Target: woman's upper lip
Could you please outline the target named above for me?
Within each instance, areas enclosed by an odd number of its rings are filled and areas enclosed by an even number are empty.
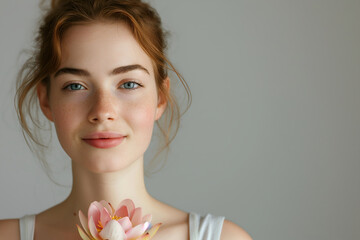
[[[82,138],[85,139],[94,139],[111,138],[120,138],[126,136],[124,135],[119,133],[113,132],[96,132],[89,134]]]

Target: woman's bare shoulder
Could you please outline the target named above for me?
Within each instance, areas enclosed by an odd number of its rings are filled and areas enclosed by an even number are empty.
[[[221,236],[221,240],[252,240],[251,236],[243,229],[234,223],[228,220],[225,220],[223,224],[223,226]]]
[[[7,219],[5,220],[0,220],[0,236],[5,237],[8,239],[20,240],[19,220],[20,219]]]

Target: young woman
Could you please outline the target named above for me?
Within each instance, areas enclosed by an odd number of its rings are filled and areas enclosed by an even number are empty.
[[[192,239],[251,239],[247,233],[235,224],[220,217],[209,216],[201,218],[197,214],[184,212],[159,201],[148,194],[144,183],[143,156],[151,140],[154,123],[163,120],[161,128],[168,145],[172,137],[170,133],[178,114],[176,102],[170,92],[170,82],[166,69],[175,70],[164,55],[165,41],[160,19],[153,8],[139,0],[62,0],[52,2],[52,7],[46,15],[40,29],[37,39],[38,48],[25,66],[17,94],[19,117],[24,130],[33,142],[40,143],[26,121],[31,99],[37,99],[40,107],[46,118],[54,124],[60,144],[72,160],[73,184],[71,193],[65,201],[39,214],[18,219],[0,220],[0,237],[6,239],[34,239],[38,240],[59,239],[81,239],[75,225],[79,223],[78,211],[86,212],[91,202],[105,200],[116,206],[124,199],[132,199],[137,206],[141,206],[144,213],[152,213],[152,223],[163,223],[154,239],[179,240]]]

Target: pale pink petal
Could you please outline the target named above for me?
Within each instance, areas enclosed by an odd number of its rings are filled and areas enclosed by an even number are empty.
[[[129,214],[128,210],[126,206],[121,206],[120,208],[116,210],[115,215],[115,216],[122,217],[120,218],[125,217],[130,217],[130,212]]]
[[[78,230],[79,234],[83,240],[91,240],[91,238],[87,235],[89,234],[87,234],[83,231],[79,225],[76,225]]]
[[[90,203],[94,205],[99,209],[100,209],[104,207],[101,202],[95,201],[94,202]]]
[[[100,220],[102,225],[105,226],[112,218],[110,214],[106,208],[104,207],[103,207],[100,212],[101,213],[100,216]]]
[[[98,240],[100,240],[96,225],[95,225],[92,215],[89,220],[89,229],[92,236],[93,237]]]
[[[101,200],[100,203],[107,209],[108,213],[113,214],[113,209],[110,203],[106,202],[105,200]]]
[[[82,226],[86,232],[87,233],[89,233],[88,222],[87,218],[85,216],[82,212],[83,211],[79,210],[79,216],[80,222]]]
[[[99,222],[100,218],[100,209],[98,207],[98,202],[93,202],[92,204],[91,202],[88,212],[88,218],[89,220],[91,216],[92,217],[94,222],[97,224]]]
[[[107,209],[106,208],[107,207],[103,206],[104,205],[99,202],[94,201],[96,202],[91,203],[96,206],[100,213],[101,214],[103,209]],[[107,210],[105,211],[109,212]]]
[[[107,201],[103,200],[102,199],[99,203],[104,207],[108,206],[109,204]]]
[[[151,222],[152,218],[152,215],[150,214],[148,214],[144,216],[143,215],[142,222]]]
[[[129,218],[130,217],[124,217],[118,220],[118,221],[124,230],[125,232],[129,230],[131,227],[132,229],[132,224]]]
[[[130,239],[135,238],[140,236],[146,231],[150,224],[151,223],[147,222],[146,223],[135,226],[137,227],[131,228],[128,232],[127,230],[126,235],[127,239]]]
[[[119,223],[115,220],[111,220],[104,228],[100,233],[99,235],[104,239],[111,240],[122,240],[126,239],[126,236],[124,231]]]
[[[133,225],[134,226],[136,226],[142,223],[142,210],[139,206],[139,208],[136,208],[133,212],[133,214],[131,218],[130,218]]]
[[[126,199],[122,201],[119,205],[118,209],[120,210],[123,207],[121,206],[126,206],[128,215],[124,215],[127,216],[131,217],[131,215],[134,209],[135,209],[135,205],[133,201],[130,199]],[[124,216],[119,216],[121,217],[122,217]],[[120,215],[116,215],[118,216]]]

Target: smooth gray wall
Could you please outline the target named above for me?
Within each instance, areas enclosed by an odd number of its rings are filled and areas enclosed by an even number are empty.
[[[224,215],[244,228],[256,239],[329,240],[347,239],[356,240],[360,239],[360,74],[360,0],[228,0],[224,1],[206,0],[150,0],[162,16],[165,27],[172,32],[169,48],[169,56],[190,85],[193,95],[193,104],[183,119],[180,131],[172,146],[167,165],[161,172],[147,179],[148,190],[158,198],[183,210]],[[20,50],[30,46],[39,13],[37,0],[0,0],[0,77],[2,85],[0,89],[0,156],[0,218],[19,217],[25,214],[38,212],[64,199],[69,192],[69,188],[58,187],[49,181],[27,148],[21,134],[12,102],[15,75],[20,66],[17,60]],[[58,151],[48,157],[53,161],[57,169],[56,179],[65,184],[70,184],[69,160],[63,161],[64,154]]]

